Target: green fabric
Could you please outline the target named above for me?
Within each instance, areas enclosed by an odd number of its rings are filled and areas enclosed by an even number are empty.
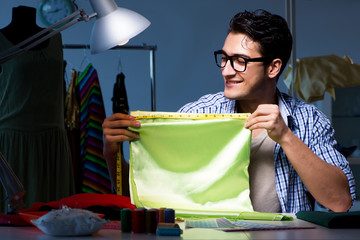
[[[279,221],[285,221],[292,220],[294,219],[290,216],[287,216],[282,214],[276,213],[255,212],[241,212],[237,218],[237,219],[246,220],[260,220]]]
[[[275,213],[257,212],[249,212],[243,211],[245,212],[242,212],[230,215],[227,214],[225,217],[228,219],[233,221],[238,220],[254,220],[273,221],[292,221],[294,217],[284,215],[279,213]],[[177,218],[178,217],[186,219],[207,218],[220,218],[225,216],[223,215],[214,215],[216,214],[211,215],[207,215],[203,214],[199,216],[200,215],[188,214],[177,214]]]
[[[31,50],[3,64],[0,73],[0,149],[11,167],[24,186],[26,193],[24,197],[25,205],[29,207],[36,202],[48,202],[60,199],[74,194],[73,174],[70,149],[64,125],[64,89],[62,43],[60,33],[51,38],[48,46],[40,50]],[[14,45],[0,32],[0,53]],[[7,208],[5,200],[0,204],[0,211],[4,212]],[[4,190],[0,186],[0,194],[1,200],[5,198]]]
[[[253,211],[249,195],[249,182],[248,169],[250,153],[251,131],[243,127],[247,117],[240,119],[178,119],[174,118],[158,118],[138,119],[141,123],[141,128],[130,128],[132,130],[140,133],[140,139],[130,142],[130,183],[132,203],[138,207],[155,208],[174,208],[177,214],[204,215],[231,215],[236,216],[243,211]]]
[[[296,215],[297,218],[317,224],[330,228],[360,228],[360,211],[348,212],[336,212],[306,211],[299,211]]]

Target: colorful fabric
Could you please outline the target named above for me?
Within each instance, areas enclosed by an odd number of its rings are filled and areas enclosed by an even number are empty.
[[[88,193],[111,193],[111,184],[106,162],[103,155],[103,149],[102,134],[103,136],[102,124],[106,116],[97,72],[93,66],[89,64],[83,73],[79,77],[77,81],[77,88],[80,100],[80,158],[83,165],[82,187],[81,190]]]
[[[355,183],[353,175],[348,162],[335,148],[336,142],[334,138],[334,131],[325,115],[320,112],[317,108],[302,101],[291,97],[278,91],[279,107],[283,118],[293,133],[303,141],[315,154],[328,163],[337,166],[344,172],[348,179],[349,183],[351,196],[355,201]],[[282,148],[276,143],[274,151],[275,171],[276,190],[281,204],[282,212],[290,212],[295,213],[299,211],[309,211],[313,210],[313,206],[308,198],[308,191],[287,158]],[[235,100],[226,99],[222,91],[218,93],[202,96],[198,101],[184,105],[178,112],[191,113],[235,113]]]
[[[200,117],[189,116],[181,119],[176,113],[170,113],[171,117],[143,119],[140,115],[138,119],[141,123],[141,128],[130,128],[132,130],[140,133],[140,139],[131,142],[130,164],[131,200],[137,207],[158,208],[166,207],[175,209],[177,214],[188,213],[197,215],[212,214],[238,215],[241,211],[253,211],[249,195],[249,181],[248,170],[250,151],[251,131],[243,127],[248,115],[243,114],[241,119],[220,118],[212,116],[208,119]],[[237,182],[237,188],[234,187],[233,182]],[[130,113],[135,117],[139,114]]]

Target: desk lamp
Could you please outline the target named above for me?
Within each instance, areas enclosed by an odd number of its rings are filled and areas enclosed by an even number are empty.
[[[109,49],[113,47],[127,43],[129,40],[140,33],[148,27],[150,23],[146,18],[135,12],[127,9],[118,7],[114,0],[89,0],[94,11],[91,15],[87,15],[83,9],[79,9],[72,14],[14,46],[8,49],[0,54],[0,65],[22,54],[58,33],[81,21],[88,21],[95,17],[96,19],[91,33],[90,44],[91,53],[96,54]],[[23,186],[8,164],[0,152],[0,179],[10,201],[9,210],[14,211],[21,209],[23,207],[22,198],[25,193]]]
[[[70,27],[78,22],[83,21],[87,22],[96,16],[96,20],[91,33],[90,44],[91,53],[96,54],[116,46],[126,44],[131,39],[146,29],[151,23],[143,16],[133,11],[123,8],[118,7],[114,0],[90,0],[90,4],[95,12],[89,15],[82,9],[80,9],[56,23],[14,46],[5,51],[0,54],[0,65],[8,61],[13,58],[22,54],[58,33]]]

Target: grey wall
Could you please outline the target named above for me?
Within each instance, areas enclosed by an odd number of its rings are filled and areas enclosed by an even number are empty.
[[[151,26],[141,34],[130,41],[129,45],[156,45],[158,49],[156,53],[156,111],[175,111],[187,102],[196,100],[203,94],[221,91],[223,87],[222,77],[213,60],[212,51],[222,47],[229,19],[236,13],[245,9],[250,10],[262,8],[285,17],[285,0],[175,0],[134,0],[130,1],[116,1],[118,5],[136,11],[145,16],[152,22]],[[343,55],[348,54],[356,62],[360,61],[359,50],[360,35],[358,30],[360,2],[355,0],[298,0],[296,4],[296,13],[297,57],[315,56],[331,54]],[[90,62],[94,65],[98,72],[101,84],[107,115],[111,114],[111,104],[112,89],[116,74],[120,71],[118,67],[120,61],[125,75],[130,106],[131,110],[150,110],[149,54],[147,51],[125,50],[110,51],[91,56],[89,50],[64,50],[65,58],[68,63],[67,73],[72,68],[82,70]],[[93,20],[88,23],[80,23],[62,33],[64,43],[83,43],[88,44]],[[9,1],[1,0],[0,19],[0,27],[6,26],[11,20],[11,8],[20,5],[37,7],[41,0],[17,0]],[[77,0],[78,7],[85,9],[89,13],[93,12],[88,0]],[[280,90],[286,91],[285,85],[280,80],[279,85]],[[38,24],[43,26],[39,20]]]
[[[130,41],[129,45],[156,45],[158,49],[156,53],[156,111],[177,111],[181,106],[190,101],[194,101],[204,94],[217,92],[223,90],[223,81],[219,70],[214,63],[212,52],[217,49],[221,48],[224,41],[229,20],[236,13],[245,9],[250,10],[262,8],[285,17],[285,0],[135,0],[129,1],[117,0],[118,5],[136,11],[145,16],[152,22],[151,26],[138,36]],[[352,0],[296,0],[296,57],[302,57],[335,54],[342,56],[347,54],[356,62],[360,62],[360,36],[359,32],[360,12],[360,1]],[[145,51],[136,51],[123,50],[109,51],[95,55],[90,55],[90,50],[63,50],[68,64],[67,72],[70,73],[71,67],[82,71],[90,61],[98,71],[101,84],[107,115],[111,114],[111,104],[112,90],[116,74],[120,71],[118,67],[120,61],[125,75],[130,106],[131,110],[150,110],[149,52]],[[94,20],[88,23],[82,22],[66,30],[62,34],[64,43],[79,43],[88,44],[92,25]],[[16,6],[22,5],[37,7],[41,0],[1,0],[0,19],[0,27],[5,27],[11,20],[11,9]],[[79,7],[84,9],[89,13],[93,13],[88,0],[75,0]],[[326,112],[329,107],[323,106],[324,102],[315,103]],[[281,80],[278,85],[281,90],[286,91],[286,87]],[[43,26],[39,20],[38,25]]]
[[[215,66],[213,58],[213,51],[221,48],[225,37],[228,23],[231,17],[242,8],[255,9],[261,6],[281,14],[285,11],[283,1],[247,1],[230,0],[224,1],[195,1],[189,0],[181,1],[154,0],[150,1],[118,1],[119,6],[131,9],[144,15],[152,22],[151,26],[141,34],[130,41],[130,45],[140,45],[144,43],[157,46],[156,57],[156,111],[176,111],[187,102],[195,100],[204,94],[213,92],[222,91],[223,83],[219,69]],[[149,52],[140,51],[124,51],[113,53],[108,52],[89,57],[101,75],[102,87],[107,108],[107,114],[111,113],[111,104],[112,84],[115,77],[120,56],[127,82],[127,89],[131,110],[150,110],[149,59]],[[71,29],[72,34],[63,33],[64,41],[75,43],[79,41],[88,42],[88,32],[90,32],[91,24],[87,24],[87,34],[81,34],[82,40],[74,38],[76,34],[76,29]],[[78,60],[72,60],[76,63],[80,61],[83,56],[83,51],[75,53],[66,51],[70,59],[75,59],[74,55],[77,54]],[[88,9],[87,1],[78,0],[79,6]],[[84,26],[77,28],[81,31],[85,31]]]

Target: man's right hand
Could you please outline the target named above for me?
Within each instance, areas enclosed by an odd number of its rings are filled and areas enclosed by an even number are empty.
[[[115,113],[105,119],[102,125],[103,129],[103,145],[104,143],[103,151],[104,157],[108,159],[114,158],[119,149],[119,143],[126,141],[131,141],[140,137],[138,133],[130,131],[126,128],[131,127],[140,127],[140,122],[135,120],[133,116],[125,114],[119,113]]]

